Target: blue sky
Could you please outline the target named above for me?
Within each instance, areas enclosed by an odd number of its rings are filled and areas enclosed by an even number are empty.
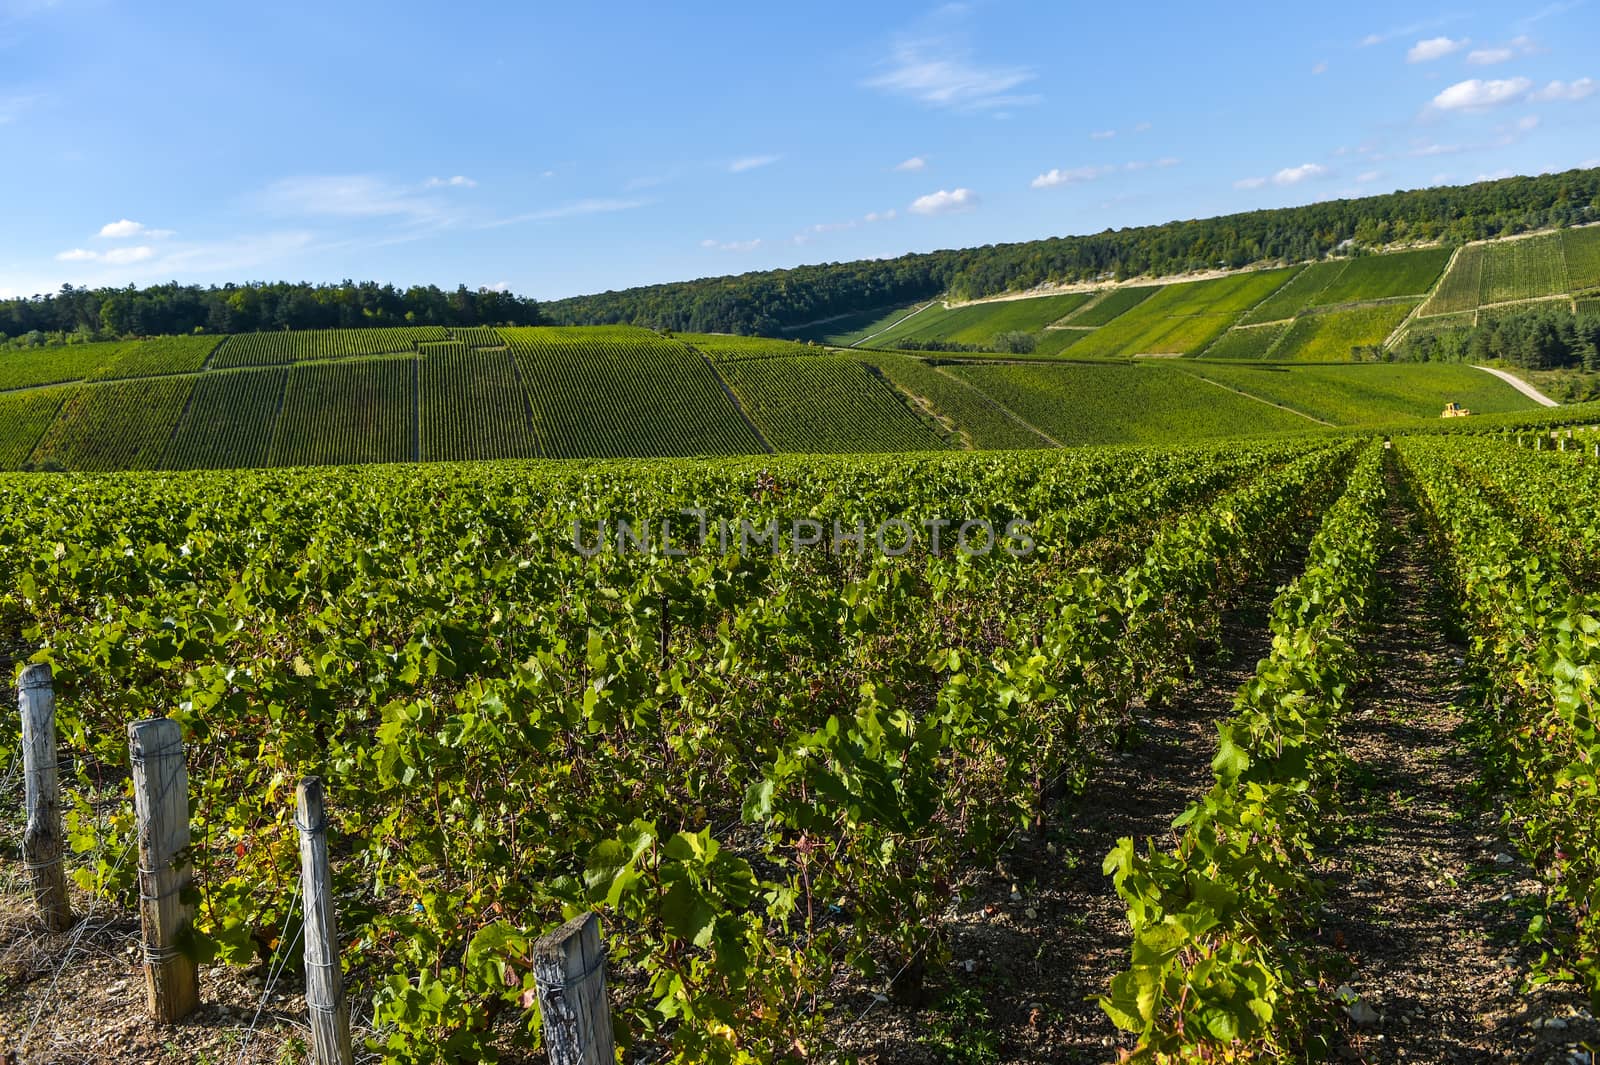
[[[1084,4],[981,0],[965,3],[649,4],[277,2],[257,5],[57,0],[0,0],[0,296],[81,284],[361,279],[503,287],[540,298],[747,270],[1036,238],[1600,162],[1600,0],[1439,6],[1354,2],[1337,5],[1234,4],[1222,20],[1211,5]]]

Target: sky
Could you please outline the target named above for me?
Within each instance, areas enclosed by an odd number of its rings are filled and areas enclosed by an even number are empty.
[[[1025,240],[1600,163],[1600,0],[1433,6],[1359,0],[1334,5],[1232,4],[1222,19],[1211,4],[1153,5],[975,0],[963,3],[580,3],[368,2],[236,4],[102,0],[0,0],[0,298],[78,285],[360,280],[502,288],[541,299],[743,271]]]

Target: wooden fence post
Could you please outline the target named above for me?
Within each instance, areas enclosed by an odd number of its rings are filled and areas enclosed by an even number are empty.
[[[30,877],[35,905],[41,920],[52,931],[65,931],[72,921],[63,857],[63,833],[59,793],[55,705],[51,667],[45,663],[27,666],[19,680],[17,692],[21,721],[25,779],[26,826],[23,837],[23,862]]]
[[[591,913],[574,918],[541,938],[534,944],[534,971],[543,1022],[544,1037],[551,1065],[614,1065],[615,1051],[605,984],[605,953],[598,916]]]
[[[158,1023],[174,1023],[198,1007],[198,975],[196,963],[183,954],[181,947],[193,923],[193,905],[184,899],[193,877],[186,854],[190,842],[187,774],[179,724],[168,718],[155,718],[128,725],[138,835],[140,905],[149,1011]]]
[[[324,781],[318,776],[305,777],[297,789],[297,825],[299,833],[304,920],[304,959],[306,967],[306,999],[313,1039],[313,1060],[319,1065],[353,1065],[353,1055],[347,1002],[344,994],[339,955],[337,926],[329,871]]]

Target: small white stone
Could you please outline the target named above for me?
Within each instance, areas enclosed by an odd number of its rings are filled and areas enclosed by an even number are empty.
[[[1031,921],[1037,918],[1037,912],[1034,908],[1030,907],[1024,910],[1024,916]]]
[[[1495,854],[1493,859],[1496,864],[1504,865],[1508,865],[1514,862],[1514,857],[1508,853],[1503,851]]]

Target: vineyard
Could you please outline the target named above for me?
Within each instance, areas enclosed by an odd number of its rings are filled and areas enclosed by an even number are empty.
[[[549,457],[628,457],[750,454],[765,450],[741,415],[705,358],[685,345],[643,330],[624,328],[592,329],[527,328],[503,330],[525,387],[541,455]]]
[[[1595,461],[1514,428],[1485,435],[1316,436],[1243,444],[700,462],[405,466],[345,470],[0,477],[0,622],[55,674],[75,906],[127,912],[137,900],[124,724],[154,714],[181,725],[190,777],[196,906],[190,951],[209,971],[272,970],[294,954],[298,862],[291,784],[309,772],[325,777],[345,970],[360,1042],[399,1062],[521,1061],[540,1036],[529,944],[570,915],[598,912],[606,934],[611,1010],[628,1060],[759,1062],[850,1053],[921,1060],[952,1022],[1000,1061],[1056,1053],[1202,1060],[1349,1057],[1381,1035],[1415,1059],[1564,1061],[1572,1041],[1594,1037],[1596,885],[1595,735],[1586,710],[1595,649]],[[1425,925],[1390,924],[1326,891],[1324,876],[1364,873],[1391,824],[1427,825],[1384,845],[1408,880],[1376,880],[1379,908],[1429,874],[1441,882]],[[48,979],[0,986],[0,1035],[38,1055],[61,1049],[78,1000]],[[1437,782],[1458,799],[1399,804],[1368,762],[1461,745]],[[1140,794],[1186,765],[1193,779],[1113,838],[1097,823],[1113,777]],[[405,358],[343,364],[339,393],[359,408],[419,363]],[[1431,603],[1455,602],[1467,646],[1406,659],[1391,641],[1446,626]],[[1422,723],[1367,666],[1376,661],[1447,693]],[[1054,374],[1076,368],[981,366],[926,372],[996,388],[1019,372]],[[787,362],[818,369],[846,359],[738,359],[740,373]],[[1382,748],[1360,740],[1378,719],[1407,723]],[[0,731],[10,761],[18,738],[9,715]],[[1401,992],[1439,970],[1462,978]],[[1075,926],[1068,914],[1125,913]],[[1263,650],[1228,666],[1235,645]]]
[[[451,334],[443,327],[426,326],[240,334],[228,336],[213,356],[212,362],[218,369],[285,364],[301,361],[349,358],[415,351],[421,343],[449,341]]]
[[[907,403],[860,363],[842,356],[754,359],[729,363],[722,369],[724,379],[765,440],[778,451],[853,453],[942,449],[946,444],[912,412]]]

